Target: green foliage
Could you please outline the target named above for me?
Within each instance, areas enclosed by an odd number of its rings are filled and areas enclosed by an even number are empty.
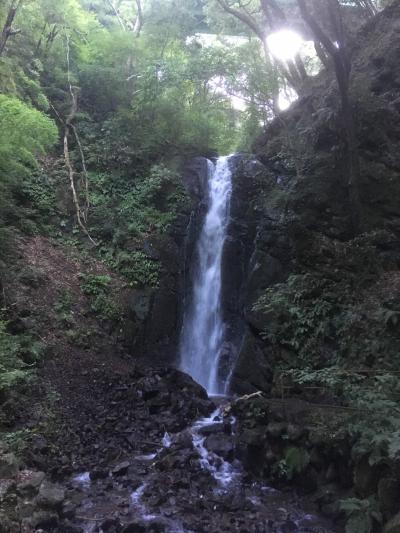
[[[352,371],[342,367],[334,366],[317,370],[309,368],[286,370],[283,374],[291,383],[305,387],[317,387],[326,392],[338,402],[338,411],[341,421],[341,428],[349,434],[354,442],[353,451],[353,458],[368,456],[371,465],[390,460],[398,460],[400,456],[400,375],[381,371],[372,372]],[[340,409],[343,404],[345,409]]]
[[[273,344],[277,343],[295,350],[302,358],[306,358],[316,350],[320,341],[326,336],[329,330],[329,321],[332,316],[337,305],[337,299],[334,290],[334,284],[329,280],[308,274],[302,275],[291,275],[286,283],[274,285],[266,290],[253,308],[257,311],[262,311],[269,320],[269,329],[264,332],[263,336]]]
[[[68,325],[72,323],[72,312],[73,298],[71,292],[65,288],[62,292],[59,298],[54,307],[54,309],[57,314],[58,319],[65,325]]]
[[[1,440],[6,445],[6,449],[16,454],[20,455],[26,450],[29,445],[29,442],[32,436],[32,431],[27,429],[24,429],[15,431],[1,434]]]
[[[310,462],[310,457],[308,452],[303,448],[292,446],[285,450],[284,458],[273,465],[273,474],[279,478],[287,481],[291,481],[297,475],[302,473],[308,466]]]
[[[346,533],[372,533],[374,530],[374,523],[382,524],[382,517],[379,511],[378,505],[375,499],[373,498],[362,500],[355,498],[349,498],[340,502],[340,510],[346,514],[347,520],[345,530]]]
[[[0,95],[0,180],[2,181],[19,178],[27,173],[27,169],[35,167],[36,163],[36,157],[44,154],[46,149],[54,145],[58,137],[57,129],[53,121],[40,112],[22,102],[16,98]]]
[[[29,203],[32,213],[32,217],[36,218],[39,222],[43,220],[48,221],[51,216],[57,215],[57,208],[56,210],[57,201],[54,187],[44,175],[38,172],[33,172],[24,178],[22,185],[22,188],[19,194],[24,197],[25,202]]]
[[[286,475],[288,480],[292,479],[294,475],[302,473],[307,467],[309,465],[310,459],[308,452],[302,448],[292,446],[286,450],[284,459],[286,467]]]
[[[96,315],[103,319],[116,320],[120,319],[121,312],[120,308],[112,298],[111,285],[111,278],[107,275],[82,275],[83,281],[81,285],[82,291],[90,298],[91,308]]]
[[[33,341],[30,337],[12,335],[7,332],[7,323],[4,319],[0,319],[0,394],[3,395],[19,383],[30,378],[32,374],[32,365],[36,363],[41,355],[41,346]]]
[[[165,232],[176,217],[176,208],[182,201],[185,198],[182,185],[178,182],[176,175],[162,165],[157,165],[152,167],[148,176],[136,182],[133,191],[127,193],[121,200],[118,211],[118,217],[123,220],[127,221],[127,229],[129,234],[134,236],[154,232],[161,233]]]
[[[11,233],[7,231],[6,225],[20,220],[20,226],[23,226],[22,222],[25,218],[26,213],[22,212],[18,206],[19,198],[22,193],[24,180],[28,175],[28,170],[36,167],[36,157],[44,154],[46,149],[54,145],[58,137],[57,130],[54,123],[42,113],[27,105],[16,98],[0,94],[0,242],[3,241],[3,247]],[[25,223],[24,227],[30,229],[29,223]]]
[[[160,267],[158,262],[151,259],[142,251],[137,251],[130,253],[120,253],[118,256],[119,271],[130,281],[135,285],[142,286],[150,286],[154,287],[158,286]]]
[[[83,281],[81,286],[82,290],[86,295],[97,296],[102,293],[108,290],[110,285],[111,280],[110,276],[106,275],[82,275]]]
[[[391,237],[383,232],[374,232],[361,236],[347,243],[334,242],[329,244],[323,241],[317,244],[318,251],[312,250],[308,251],[307,261],[323,258],[324,271],[315,272],[311,270],[303,274],[291,274],[285,283],[276,284],[266,290],[255,305],[254,309],[264,315],[266,327],[263,332],[263,337],[274,346],[287,348],[297,355],[295,365],[300,367],[311,363],[317,367],[322,364],[326,366],[341,363],[363,365],[385,364],[385,368],[397,368],[400,363],[400,331],[398,327],[398,315],[400,308],[395,300],[389,297],[382,301],[378,282],[381,268],[378,242],[390,242]],[[335,347],[329,349],[329,361],[323,356],[327,345]]]

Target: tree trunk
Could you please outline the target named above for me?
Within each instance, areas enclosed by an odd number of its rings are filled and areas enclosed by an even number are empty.
[[[20,33],[20,30],[14,30],[12,27],[15,17],[19,8],[21,4],[22,0],[13,0],[9,9],[5,23],[3,27],[0,39],[0,56],[3,54],[8,40],[10,37],[19,33]]]
[[[137,13],[135,22],[134,27],[134,32],[137,37],[139,37],[143,26],[143,12],[142,7],[141,0],[135,0],[137,9]]]

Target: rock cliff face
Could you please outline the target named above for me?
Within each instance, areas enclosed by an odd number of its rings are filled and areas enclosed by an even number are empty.
[[[356,294],[376,292],[383,273],[398,271],[400,259],[399,242],[400,224],[400,159],[398,147],[400,140],[400,72],[398,61],[400,50],[400,5],[398,0],[361,29],[353,52],[351,94],[356,121],[361,174],[359,185],[362,208],[362,236],[354,239],[351,223],[352,207],[349,203],[337,83],[331,75],[323,74],[314,80],[307,94],[273,122],[254,145],[254,156],[239,155],[232,159],[233,181],[230,222],[223,258],[223,308],[227,325],[227,354],[235,353],[236,363],[232,378],[232,390],[238,392],[271,391],[275,368],[285,362],[290,366],[303,355],[297,346],[298,339],[281,337],[290,334],[291,313],[254,308],[268,288],[280,297],[291,283],[307,280],[332,283],[337,295],[344,292],[353,306]],[[199,156],[186,164],[182,174],[191,202],[182,211],[168,236],[149,244],[163,266],[159,288],[135,292],[131,301],[132,322],[129,327],[139,352],[172,363],[176,360],[183,307],[181,303],[189,298],[192,279],[191,258],[205,212],[207,160]],[[338,337],[341,333],[331,323],[313,343],[310,358],[320,366],[330,364],[339,353]],[[306,345],[313,333],[313,325],[300,341]],[[391,351],[398,345],[393,338]],[[378,305],[394,305],[380,301]]]
[[[351,225],[351,206],[348,200],[339,105],[336,81],[328,75],[320,76],[307,94],[271,124],[254,146],[255,160],[244,157],[236,161],[232,206],[232,219],[225,254],[224,285],[224,303],[232,337],[242,328],[243,336],[232,381],[232,389],[239,392],[270,391],[276,361],[295,361],[300,355],[291,338],[274,341],[277,331],[282,331],[291,319],[290,314],[254,310],[254,306],[266,289],[279,287],[282,292],[294,275],[335,281],[339,296],[341,280],[349,279],[348,298],[353,301],[361,278],[363,287],[370,294],[378,280],[377,270],[391,272],[398,270],[400,262],[399,236],[400,228],[400,159],[398,150],[400,139],[400,70],[398,60],[400,53],[400,2],[395,3],[362,28],[352,58],[353,66],[351,92],[357,127],[358,149],[361,169],[359,187],[362,206],[362,243],[353,240]],[[338,331],[332,329],[319,338],[314,353],[308,354],[320,365],[329,364],[340,351],[337,342]]]
[[[205,213],[207,184],[207,170],[208,160],[204,157],[196,157],[182,163],[182,179],[188,195],[187,202],[183,203],[176,219],[168,233],[148,240],[146,253],[160,264],[160,277],[158,287],[133,290],[129,300],[129,317],[125,324],[126,337],[129,348],[137,356],[142,356],[154,362],[173,365],[177,362],[179,338],[182,322],[183,304],[190,296],[190,289],[192,285],[191,259]]]

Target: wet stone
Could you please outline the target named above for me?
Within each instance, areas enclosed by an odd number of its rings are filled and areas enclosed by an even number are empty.
[[[224,434],[213,434],[206,438],[204,445],[210,451],[223,458],[227,460],[233,460],[234,452],[234,444],[232,439],[228,436]]]
[[[115,466],[111,471],[113,476],[122,476],[126,474],[130,466],[131,465],[129,461],[123,461]]]
[[[204,426],[199,429],[199,433],[202,435],[207,436],[217,433],[224,433],[224,426],[222,422],[218,422],[216,423]]]
[[[45,476],[44,472],[28,470],[24,470],[19,472],[17,480],[17,489],[20,494],[25,495],[31,494],[32,495],[37,493],[41,484],[44,480]]]
[[[61,487],[57,485],[51,483],[47,481],[44,481],[41,486],[39,492],[38,499],[38,503],[41,507],[48,508],[56,508],[60,506],[65,498],[65,490]]]

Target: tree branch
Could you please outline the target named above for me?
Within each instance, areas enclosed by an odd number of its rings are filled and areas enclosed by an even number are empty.
[[[217,0],[220,6],[228,13],[235,17],[250,28],[262,41],[264,41],[265,35],[256,21],[252,16],[248,14],[231,7],[225,0]]]
[[[124,30],[125,32],[126,28],[125,25],[119,13],[112,0],[107,0],[108,3],[111,8],[116,16],[119,23],[123,31]]]
[[[64,135],[64,139],[63,143],[64,147],[64,156],[65,162],[68,172],[73,201],[75,208],[78,224],[94,246],[98,246],[97,245],[90,235],[85,224],[87,221],[87,212],[89,204],[88,193],[88,178],[85,161],[81,144],[75,126],[71,123],[75,117],[78,107],[78,99],[71,82],[70,71],[70,54],[69,35],[65,30],[66,38],[67,74],[68,83],[70,96],[71,96],[71,109],[65,121]],[[69,133],[71,129],[73,131],[79,148],[82,161],[82,166],[84,171],[86,202],[85,209],[82,211],[80,204],[75,185],[74,169],[70,158],[69,145]]]
[[[139,37],[143,26],[143,12],[141,2],[141,0],[135,0],[137,9],[137,14],[134,26],[134,32],[137,37]]]
[[[13,30],[12,26],[16,15],[22,3],[22,0],[13,0],[9,9],[3,28],[0,38],[0,56],[2,55],[5,49],[8,39],[12,36],[21,33],[20,29]]]

